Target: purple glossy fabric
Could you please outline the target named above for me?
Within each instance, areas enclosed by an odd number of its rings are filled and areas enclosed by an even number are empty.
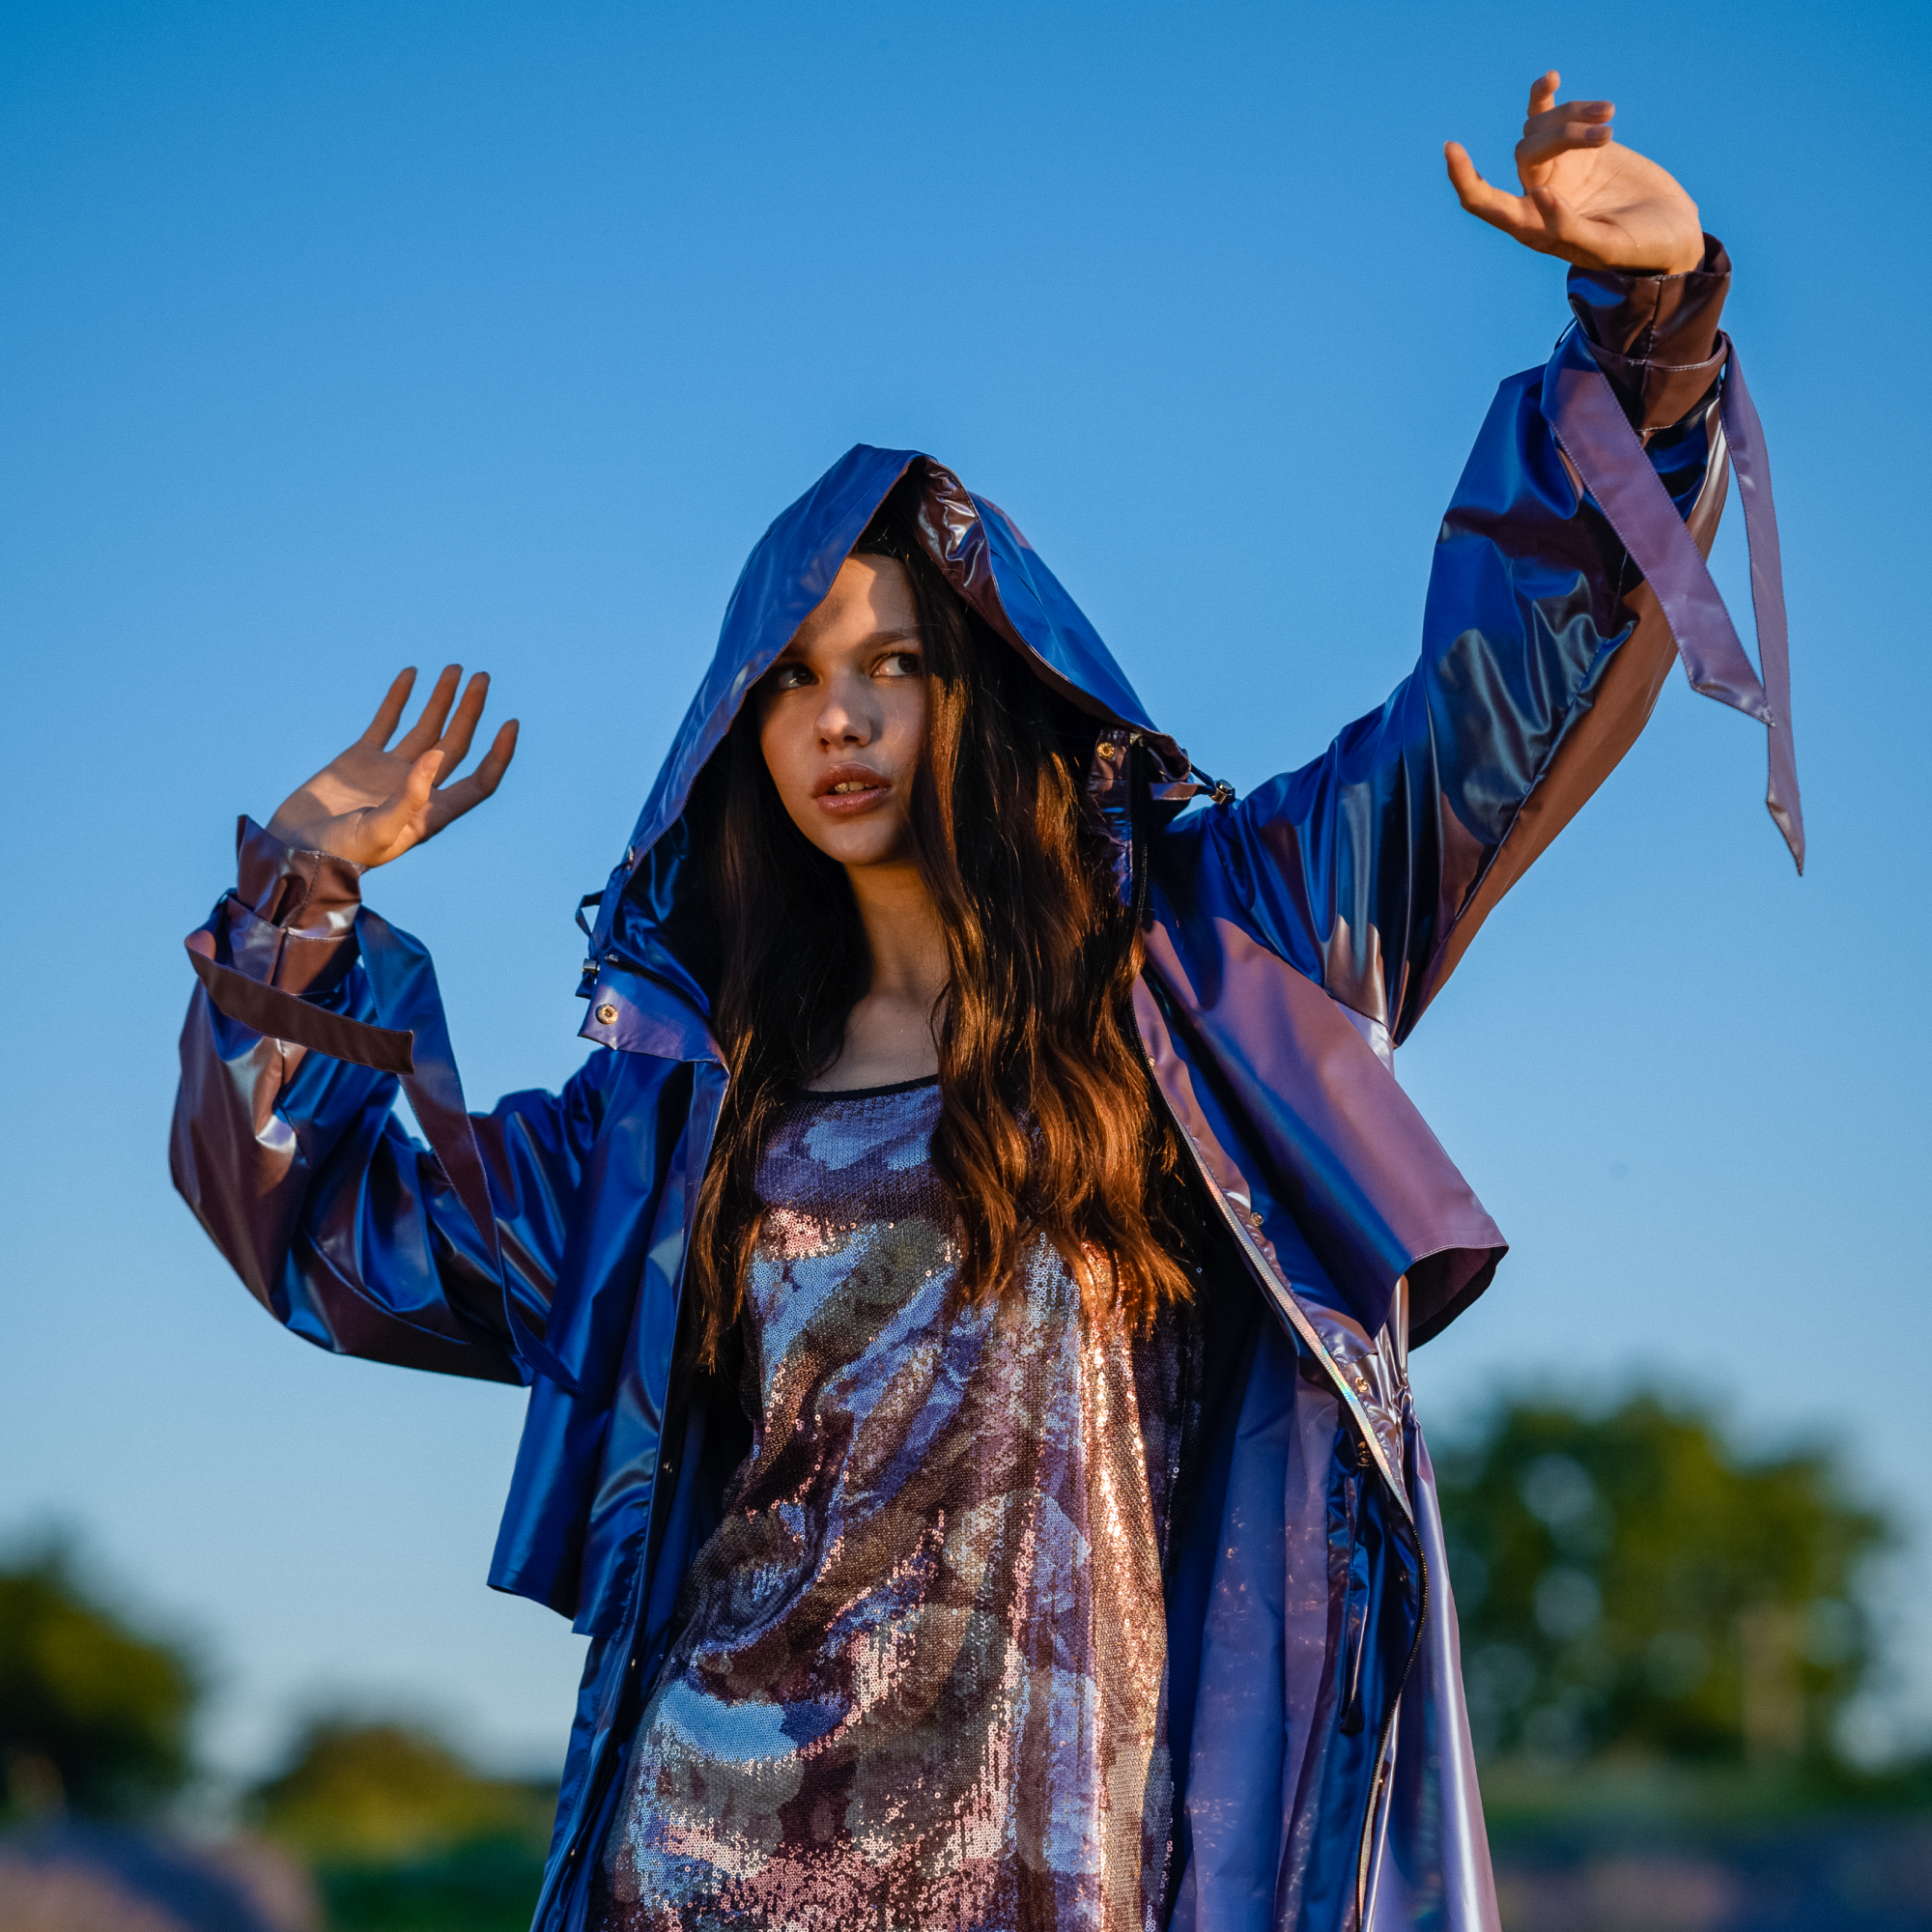
[[[1288,1932],[1494,1925],[1432,1486],[1407,1394],[1406,1350],[1463,1313],[1492,1279],[1503,1239],[1393,1078],[1393,1051],[1443,987],[1490,912],[1635,740],[1681,643],[1695,676],[1742,685],[1684,549],[1707,550],[1731,459],[1742,463],[1773,731],[1774,804],[1798,838],[1763,439],[1718,329],[1729,267],[1716,243],[1691,276],[1572,275],[1576,327],[1548,364],[1503,383],[1439,527],[1416,669],[1315,761],[1233,799],[1186,808],[1187,765],[1014,523],[928,457],[858,446],[772,526],[745,568],[710,668],[599,908],[582,985],[594,1052],[560,1094],[520,1094],[468,1115],[424,949],[361,910],[354,873],[244,828],[241,878],[200,933],[173,1143],[175,1180],[210,1234],[272,1315],[318,1347],[529,1385],[528,1411],[490,1580],[567,1614],[591,1639],[538,1924],[582,1932],[585,1861],[610,1829],[640,1698],[675,1633],[678,1591],[750,1442],[733,1392],[672,1378],[685,1244],[724,1091],[687,882],[684,799],[751,683],[812,605],[892,483],[917,469],[930,552],[999,634],[1095,718],[1092,807],[1119,842],[1121,887],[1149,910],[1149,966],[1135,1003],[1157,1089],[1186,1137],[1210,1235],[1203,1285],[1205,1424],[1177,1487],[1166,1600],[1179,1923]],[[391,1110],[407,1076],[431,1146],[412,1141]],[[1157,534],[1159,510],[1105,477],[1095,485]],[[1229,1609],[1241,1593],[1269,1607],[1257,1625]]]
[[[1733,347],[1723,389],[1723,421],[1744,511],[1750,564],[1750,580],[1763,679],[1770,706],[1767,804],[1803,873],[1804,847],[1791,713],[1788,633],[1779,542],[1769,461],[1762,429]]]
[[[1764,678],[1749,662],[1711,573],[1666,494],[1648,468],[1625,412],[1581,336],[1573,330],[1559,347],[1546,374],[1544,403],[1556,437],[1662,607],[1692,689],[1755,718],[1770,734],[1767,803],[1802,874],[1804,846],[1790,720],[1788,650],[1779,552],[1763,437],[1736,352],[1728,349],[1721,415],[1745,513]]]

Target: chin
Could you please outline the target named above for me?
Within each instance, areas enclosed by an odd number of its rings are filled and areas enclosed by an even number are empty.
[[[911,857],[910,844],[901,827],[854,827],[833,829],[831,837],[821,837],[812,840],[819,850],[843,867],[861,868],[905,861]]]
[[[861,869],[905,861],[910,855],[898,839],[855,842],[841,847],[821,847],[842,867]]]

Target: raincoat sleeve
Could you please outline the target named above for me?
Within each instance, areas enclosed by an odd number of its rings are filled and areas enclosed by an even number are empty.
[[[1438,533],[1426,607],[1421,662],[1380,708],[1347,727],[1317,761],[1266,782],[1231,810],[1208,814],[1204,834],[1262,938],[1398,1044],[1412,1028],[1495,903],[1616,765],[1646,723],[1677,651],[1668,622],[1605,515],[1582,484],[1549,417],[1558,373],[1581,359],[1568,330],[1549,365],[1512,377],[1501,384]],[[1700,269],[1672,277],[1572,270],[1568,293],[1577,330],[1637,436],[1627,442],[1630,469],[1646,460],[1706,554],[1724,495],[1725,458],[1716,401],[1728,348],[1718,327],[1730,271],[1724,249],[1709,238]]]
[[[487,1115],[464,1116],[451,1064],[440,1093],[424,1057],[445,1046],[428,954],[361,908],[356,867],[320,854],[292,850],[248,820],[242,821],[238,884],[187,943],[200,978],[181,1038],[182,1072],[170,1146],[174,1184],[253,1294],[285,1325],[323,1349],[404,1365],[516,1383],[529,1379],[513,1331],[516,1318],[540,1332],[563,1250],[569,1208],[601,1116],[610,1054],[596,1054],[561,1094],[513,1093]],[[494,1228],[481,1232],[440,1159],[411,1135],[393,1109],[412,1035],[393,1030],[398,1003],[417,1030],[411,1097],[419,1117],[451,1094],[487,1190]],[[370,961],[379,938],[395,997],[379,999]],[[394,1071],[338,1055],[385,1058],[393,1044]],[[273,1037],[279,1027],[311,1043]]]

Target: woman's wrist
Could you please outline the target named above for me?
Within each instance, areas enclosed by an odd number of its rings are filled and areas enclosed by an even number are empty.
[[[1680,420],[1705,397],[1721,372],[1724,344],[1719,329],[1731,276],[1731,263],[1720,242],[1706,234],[1697,268],[1672,274],[1573,269],[1568,283],[1569,304],[1599,366],[1638,430],[1662,428]]]
[[[327,934],[347,929],[360,904],[360,868],[351,861],[294,842],[271,825],[266,829],[245,815],[238,827],[238,897],[258,916],[279,926],[319,929]]]

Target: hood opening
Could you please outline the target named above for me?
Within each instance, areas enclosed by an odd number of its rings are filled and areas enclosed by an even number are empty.
[[[702,815],[707,793],[724,781],[720,752],[753,688],[829,590],[838,570],[896,488],[911,497],[906,521],[945,582],[994,636],[1011,647],[1065,708],[1067,748],[1077,765],[1111,781],[1119,766],[1101,767],[1095,749],[1140,742],[1157,810],[1169,816],[1206,787],[1186,783],[1189,766],[1181,748],[1158,730],[1097,634],[1009,517],[927,455],[858,444],[769,526],[746,563],[727,606],[716,653],[679,728],[622,860],[601,896],[583,991],[601,963],[618,963],[662,980],[708,1013],[718,966],[715,936],[691,901],[692,814]],[[1111,830],[1117,814],[1092,783],[1088,790]]]

